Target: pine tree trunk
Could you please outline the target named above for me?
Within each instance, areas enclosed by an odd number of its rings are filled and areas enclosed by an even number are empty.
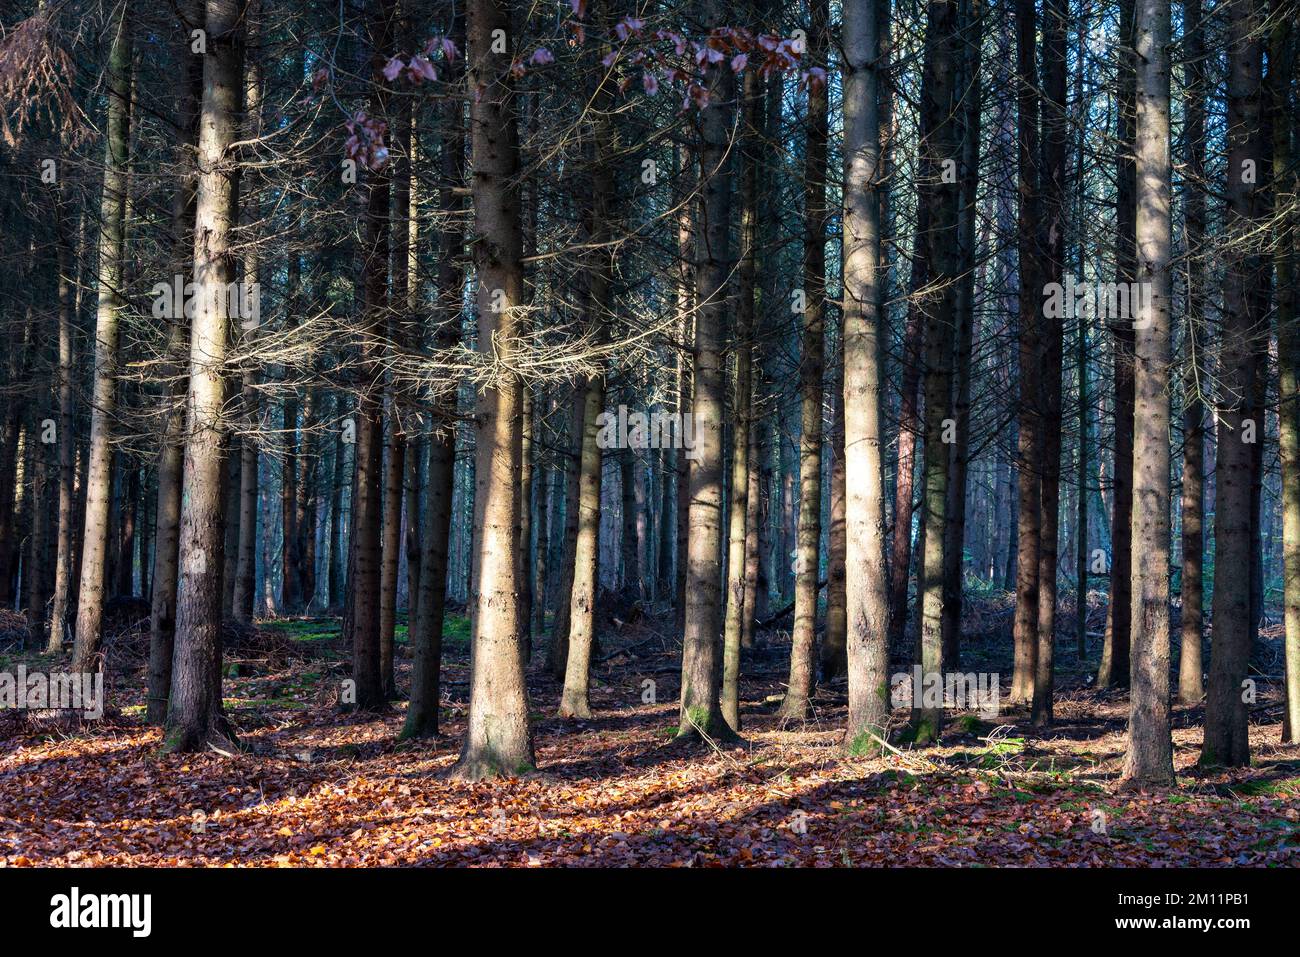
[[[1252,621],[1252,506],[1255,445],[1263,440],[1264,422],[1255,418],[1253,395],[1260,336],[1267,335],[1253,306],[1253,287],[1260,260],[1247,248],[1258,219],[1259,203],[1256,187],[1264,157],[1260,133],[1262,53],[1261,12],[1255,0],[1243,0],[1228,7],[1227,150],[1228,156],[1226,232],[1231,243],[1228,247],[1218,377],[1220,386],[1215,475],[1214,542],[1215,577],[1212,600],[1211,657],[1206,703],[1204,744],[1200,760],[1206,766],[1244,766],[1249,763],[1248,716],[1243,690],[1251,651]]]
[[[1042,464],[1040,484],[1038,607],[1031,721],[1040,728],[1052,722],[1054,652],[1057,611],[1057,572],[1060,525],[1060,466],[1062,435],[1062,375],[1065,317],[1045,309],[1042,322],[1043,363],[1040,390],[1042,401]],[[1066,93],[1066,23],[1069,13],[1067,0],[1048,0],[1045,11],[1043,54],[1045,79],[1042,111],[1044,168],[1041,172],[1046,239],[1043,260],[1047,270],[1046,283],[1063,283],[1065,238],[1068,225],[1066,215],[1066,148],[1068,136]]]
[[[1127,686],[1130,676],[1130,595],[1132,560],[1131,535],[1134,422],[1134,332],[1130,323],[1121,320],[1113,326],[1113,353],[1114,433],[1113,437],[1114,481],[1111,531],[1112,553],[1106,629],[1097,679],[1098,688]],[[1136,176],[1134,163],[1135,121],[1135,70],[1131,50],[1133,43],[1134,0],[1119,0],[1120,41],[1118,106],[1118,141],[1116,145],[1116,283],[1127,284],[1136,280],[1135,215]]]
[[[441,688],[441,648],[448,580],[455,472],[457,387],[449,382],[435,401],[427,444],[427,481],[421,535],[419,584],[414,620],[408,631],[413,658],[409,706],[401,737],[432,737],[438,735]],[[440,351],[453,348],[460,342],[461,300],[464,283],[464,235],[462,221],[464,203],[457,191],[465,179],[463,107],[453,98],[441,106],[442,137],[440,153],[441,181],[439,204],[443,216],[438,234],[439,250],[438,283],[439,323],[433,335],[434,348]],[[458,47],[464,49],[465,23],[463,11],[454,16],[450,35]],[[460,72],[455,66],[449,81]]]
[[[1169,0],[1137,0],[1134,33],[1136,56],[1136,115],[1135,138],[1137,282],[1150,285],[1132,319],[1136,334],[1134,358],[1134,412],[1132,544],[1142,560],[1134,564],[1132,576],[1132,649],[1129,737],[1121,781],[1128,786],[1166,785],[1174,783],[1170,722],[1170,615],[1169,611],[1170,521],[1170,468],[1171,250],[1170,67],[1171,17]]]
[[[1036,672],[1040,583],[1039,579],[1041,535],[1041,470],[1043,462],[1040,314],[1042,306],[1042,285],[1038,271],[1042,252],[1039,228],[1039,148],[1036,34],[1036,14],[1032,0],[1017,0],[1015,8],[1017,41],[1018,157],[1018,229],[1020,296],[1019,363],[1020,381],[1017,459],[1018,487],[1013,675],[1009,701],[1014,705],[1031,703]]]
[[[683,554],[686,573],[679,729],[679,738],[709,737],[727,739],[735,737],[721,714],[719,651],[723,611],[721,573],[723,455],[722,424],[725,411],[724,337],[726,329],[727,285],[732,266],[730,239],[732,176],[729,165],[736,84],[728,63],[706,65],[703,84],[710,100],[700,114],[700,238],[696,263],[697,303],[692,376],[695,443],[689,463],[687,526],[690,531]],[[707,30],[723,24],[727,9],[717,0],[706,0],[701,5],[701,22]]]
[[[189,326],[183,314],[173,317],[168,330],[167,355],[170,362],[166,370],[171,405],[165,419],[157,472],[157,494],[155,512],[153,583],[151,600],[149,678],[146,718],[151,725],[161,725],[166,721],[174,647],[178,574],[178,557],[184,439],[187,359],[190,346]],[[196,170],[191,166],[186,147],[197,142],[199,110],[203,95],[203,58],[190,54],[186,43],[187,65],[186,82],[178,102],[177,127],[184,140],[177,152],[182,164],[172,205],[172,240],[176,248],[175,260],[177,271],[183,274],[188,260],[192,265],[195,208]],[[199,0],[188,0],[179,13],[186,38],[204,21],[204,10]]]
[[[469,780],[527,770],[535,763],[527,690],[520,647],[523,630],[517,598],[519,505],[515,486],[520,469],[519,416],[522,410],[522,385],[516,373],[503,370],[495,381],[479,392],[476,411],[476,516],[477,589],[473,597],[473,645],[467,735],[454,775]],[[524,293],[518,176],[520,161],[515,102],[509,80],[510,53],[494,53],[493,31],[500,30],[510,37],[510,8],[499,0],[474,0],[468,5],[469,89],[479,91],[470,104],[475,263],[478,277],[478,348],[493,353],[508,371],[515,338],[521,330]]]
[[[805,205],[803,275],[804,307],[801,318],[802,353],[800,359],[801,429],[799,443],[799,504],[795,552],[795,602],[790,669],[786,693],[778,714],[784,720],[801,720],[809,714],[816,677],[816,625],[820,571],[823,413],[825,334],[825,286],[826,176],[829,95],[825,84],[808,84],[804,166],[804,199]],[[813,66],[825,65],[829,9],[828,0],[810,0],[811,28],[809,32],[807,62]]]
[[[119,323],[125,304],[125,217],[128,188],[129,125],[133,35],[129,3],[124,1],[117,21],[108,68],[108,113],[106,123],[105,167],[100,210],[98,273],[99,298],[96,321],[94,377],[88,464],[85,482],[86,500],[76,630],[72,667],[74,674],[99,670],[98,656],[102,635],[112,460],[112,425],[116,406]]]
[[[1293,204],[1289,215],[1285,213],[1275,256],[1278,335],[1279,392],[1279,440],[1281,463],[1283,542],[1283,614],[1284,618],[1285,706],[1282,734],[1283,744],[1300,744],[1300,318],[1294,286],[1300,223],[1294,204],[1300,196],[1300,178],[1294,172],[1292,142],[1300,125],[1296,120],[1293,88],[1296,59],[1295,27],[1284,13],[1276,20],[1270,40],[1270,83],[1275,127],[1273,169],[1278,178],[1274,186],[1275,204],[1282,210],[1287,199]],[[1284,117],[1290,117],[1290,129],[1286,123]]]
[[[961,263],[959,232],[960,183],[944,175],[944,169],[961,169],[962,124],[955,80],[963,49],[957,5],[953,0],[933,0],[928,4],[927,47],[922,88],[923,125],[926,131],[922,154],[922,196],[929,209],[928,257],[932,279],[940,289],[925,303],[925,436],[923,462],[923,538],[919,579],[920,626],[918,631],[919,661],[923,683],[943,685],[944,528],[949,472],[948,423],[953,420],[952,376]],[[910,737],[916,745],[935,743],[942,729],[943,704],[914,686]]]
[[[755,314],[759,144],[762,100],[760,79],[756,71],[749,71],[744,78],[740,187],[738,293],[734,334],[736,357],[734,373],[732,451],[728,507],[726,608],[723,635],[723,666],[721,705],[723,717],[734,731],[740,732],[739,682],[746,599],[747,570],[746,549],[749,511],[752,366]]]
[[[1178,700],[1185,705],[1197,705],[1204,695],[1202,650],[1204,626],[1203,585],[1205,477],[1205,434],[1203,389],[1208,387],[1203,355],[1205,344],[1202,332],[1206,309],[1203,249],[1206,231],[1205,197],[1199,185],[1205,177],[1206,125],[1205,101],[1206,93],[1205,42],[1201,0],[1184,0],[1184,41],[1186,64],[1185,142],[1189,184],[1185,194],[1185,244],[1190,260],[1187,270],[1187,313],[1183,383],[1183,454],[1181,499],[1182,545],[1181,592],[1181,640]]]
[[[231,233],[239,214],[239,165],[227,149],[236,141],[241,100],[244,5],[237,0],[206,0],[207,53],[204,58],[204,83],[199,125],[198,176],[194,238],[195,307],[192,322],[180,534],[176,636],[164,744],[165,750],[187,752],[229,747],[234,735],[223,713],[221,690],[221,613],[222,609],[224,445],[226,387],[224,365],[231,319],[224,290],[236,279]]]
[[[584,398],[579,463],[578,527],[574,555],[574,573],[570,602],[568,653],[558,715],[563,718],[590,718],[589,690],[591,662],[596,637],[595,610],[599,586],[601,489],[603,468],[602,446],[597,442],[600,416],[604,412],[606,392],[603,372],[587,378]],[[589,158],[591,166],[589,202],[583,219],[591,258],[587,270],[587,325],[597,346],[604,342],[613,304],[613,262],[609,252],[613,231],[614,204],[613,131],[608,115],[613,98],[614,77],[604,70],[595,79],[589,100],[592,104]],[[598,0],[591,14],[591,22],[602,31],[608,27],[606,5]],[[625,566],[629,558],[626,548],[622,549]],[[603,54],[610,52],[607,45],[597,51]],[[627,523],[622,528],[626,545]]]
[[[368,172],[368,201],[363,230],[362,281],[364,289],[365,336],[361,348],[361,381],[356,412],[355,473],[352,501],[349,580],[350,616],[346,616],[352,655],[352,678],[355,682],[355,708],[362,711],[382,711],[388,706],[381,660],[381,618],[383,494],[382,349],[380,344],[387,322],[391,171],[385,166]],[[393,50],[394,40],[395,0],[373,0],[368,27],[371,48],[372,116],[386,117],[389,98],[381,72]]]
[[[889,608],[885,575],[884,496],[882,468],[880,339],[885,328],[881,239],[881,169],[879,97],[881,63],[878,56],[886,11],[874,0],[846,0],[843,11],[844,111],[843,275],[844,279],[844,392],[846,643],[849,706],[845,744],[850,753],[876,753],[885,737],[888,715]]]

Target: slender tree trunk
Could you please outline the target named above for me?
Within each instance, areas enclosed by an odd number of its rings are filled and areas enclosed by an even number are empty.
[[[1181,602],[1181,640],[1178,701],[1188,705],[1198,704],[1203,696],[1203,592],[1205,452],[1203,390],[1207,385],[1201,324],[1205,321],[1204,245],[1206,230],[1206,208],[1202,185],[1206,172],[1206,81],[1204,25],[1201,0],[1184,0],[1184,42],[1186,82],[1185,129],[1187,176],[1184,235],[1188,259],[1186,295],[1188,304],[1183,377],[1183,456],[1181,502],[1182,537]]]
[[[1054,310],[1044,310],[1042,329],[1043,366],[1040,393],[1042,400],[1042,467],[1040,483],[1040,507],[1037,642],[1032,698],[1032,723],[1040,728],[1052,722],[1054,649],[1057,613],[1057,572],[1060,525],[1060,466],[1062,435],[1062,373],[1065,319]],[[1042,184],[1046,239],[1043,260],[1048,272],[1046,283],[1063,283],[1067,221],[1065,176],[1068,123],[1066,97],[1066,21],[1069,15],[1068,0],[1048,0],[1044,15],[1044,40],[1043,157]]]
[[[517,373],[503,370],[496,381],[480,391],[476,412],[477,528],[477,588],[474,597],[473,644],[467,735],[454,775],[465,780],[519,772],[535,764],[527,691],[520,647],[523,632],[517,595],[520,566],[517,556],[519,508],[515,485],[520,470],[519,417],[522,405],[522,385]],[[514,338],[521,332],[524,293],[518,176],[520,161],[515,101],[508,77],[512,54],[495,52],[494,30],[510,37],[510,8],[499,0],[474,0],[468,5],[469,89],[480,91],[470,102],[474,220],[474,252],[478,278],[478,348],[495,353],[504,370],[509,370]]]
[[[778,713],[783,720],[801,720],[808,715],[815,682],[816,625],[820,571],[824,357],[825,349],[825,282],[826,176],[828,121],[828,96],[826,84],[808,84],[804,178],[805,223],[803,273],[804,308],[801,319],[802,352],[800,362],[801,428],[799,447],[799,505],[795,557],[795,604],[790,667],[787,691]],[[825,65],[829,9],[828,0],[810,0],[809,65]]]
[[[540,641],[545,632],[545,623],[550,542],[551,486],[551,472],[546,451],[546,425],[553,403],[542,394],[538,407],[537,439],[534,448],[534,462],[537,478],[537,509],[536,548],[533,554],[531,572],[533,597],[532,608],[531,637],[532,642]]]
[[[1132,649],[1129,739],[1121,781],[1130,786],[1165,785],[1174,783],[1170,722],[1170,626],[1169,603],[1170,528],[1170,470],[1171,246],[1170,69],[1171,17],[1169,0],[1137,0],[1134,32],[1136,56],[1136,130],[1135,137],[1137,281],[1150,286],[1132,317],[1135,329],[1134,378],[1135,405],[1132,542],[1142,560],[1134,564],[1132,579]]]
[[[1292,209],[1283,221],[1275,256],[1278,333],[1279,391],[1279,441],[1281,460],[1283,543],[1283,596],[1285,684],[1285,707],[1282,734],[1283,744],[1300,744],[1300,319],[1294,287],[1300,224],[1295,204],[1300,198],[1300,180],[1292,165],[1294,158],[1292,143],[1300,126],[1296,119],[1293,88],[1296,58],[1294,25],[1284,11],[1275,23],[1270,40],[1270,82],[1274,122],[1274,201],[1278,210]],[[1283,118],[1290,117],[1290,129]]]
[[[1112,552],[1108,609],[1102,655],[1096,682],[1099,688],[1127,685],[1130,675],[1130,593],[1132,560],[1131,535],[1134,420],[1134,332],[1130,323],[1122,319],[1113,326],[1114,372],[1113,497],[1111,535]],[[1135,70],[1131,50],[1133,46],[1134,0],[1120,0],[1119,89],[1117,98],[1118,132],[1116,151],[1116,283],[1127,284],[1136,280],[1135,214],[1136,176],[1134,161],[1135,139]]]
[[[1258,172],[1264,161],[1261,132],[1262,12],[1255,0],[1240,0],[1229,5],[1227,12],[1228,79],[1227,94],[1227,204],[1226,229],[1232,244],[1228,247],[1218,378],[1220,386],[1215,475],[1214,561],[1215,575],[1212,602],[1212,644],[1201,764],[1209,766],[1244,766],[1249,763],[1248,714],[1243,692],[1251,650],[1252,624],[1252,506],[1255,445],[1263,440],[1264,422],[1256,417],[1253,394],[1260,337],[1268,335],[1254,307],[1253,285],[1261,262],[1249,247],[1259,217]]]
[[[887,694],[889,608],[884,565],[884,496],[882,466],[880,340],[885,326],[879,193],[882,189],[879,104],[881,62],[878,58],[886,11],[875,0],[846,0],[843,11],[844,79],[844,191],[843,195],[844,359],[844,446],[846,481],[845,521],[846,645],[849,705],[845,744],[850,753],[877,753],[884,741],[889,710]]]
[[[355,708],[364,711],[382,711],[387,705],[381,647],[381,618],[383,497],[382,493],[383,451],[381,341],[386,325],[390,226],[390,172],[386,166],[368,172],[368,207],[365,215],[362,273],[366,335],[361,350],[361,373],[363,378],[356,411],[355,474],[351,519],[349,588],[351,609],[349,634],[352,651],[352,677],[355,682]],[[369,29],[371,50],[372,116],[385,117],[389,98],[381,72],[394,47],[395,0],[372,0]]]
[[[723,669],[721,704],[723,717],[734,731],[740,732],[739,682],[746,599],[747,570],[746,553],[750,462],[752,366],[755,313],[759,143],[762,112],[761,82],[757,71],[748,71],[744,78],[740,184],[739,283],[734,335],[736,353],[733,408],[732,455],[728,505],[727,584],[723,642]]]
[[[598,418],[603,411],[605,397],[604,378],[595,374],[586,383],[579,469],[578,528],[576,541],[570,615],[568,650],[559,713],[562,718],[591,718],[589,689],[592,648],[595,635],[595,606],[598,581],[600,509],[602,468],[602,451],[597,442]],[[597,276],[602,270],[596,269],[591,276],[591,323],[599,323],[594,310],[608,308],[607,294],[600,291],[601,306],[597,305],[597,287],[606,287],[607,276]],[[597,175],[594,179],[604,178],[608,187],[610,178]],[[605,199],[597,196],[595,200],[604,205]],[[593,195],[602,188],[593,186]]]
[[[224,368],[230,318],[225,290],[236,279],[231,234],[239,213],[239,166],[228,148],[236,141],[241,97],[244,6],[239,0],[206,0],[207,53],[204,58],[204,83],[199,125],[198,176],[194,237],[195,308],[192,321],[180,535],[176,635],[164,745],[167,750],[189,752],[228,747],[234,735],[223,713],[221,690],[221,616],[224,546],[222,526],[226,382]]]
[[[958,232],[961,259],[957,301],[954,373],[954,434],[950,449],[950,481],[945,505],[942,639],[944,660],[950,669],[957,669],[960,659],[960,631],[962,611],[970,433],[971,368],[976,319],[975,307],[976,265],[976,209],[980,166],[981,54],[983,9],[980,0],[968,0],[962,6],[962,85],[959,89],[961,115],[960,206]]]
[[[579,519],[579,471],[585,409],[585,387],[575,387],[570,395],[567,437],[568,449],[564,457],[565,524],[562,545],[562,578],[558,596],[558,605],[548,650],[548,669],[557,680],[563,680],[567,665],[575,558]]]
[[[915,489],[916,440],[920,430],[920,412],[919,395],[923,325],[921,307],[916,295],[927,282],[928,268],[925,234],[928,229],[928,211],[924,204],[919,204],[911,266],[910,295],[903,344],[903,362],[895,478],[894,523],[890,562],[890,613],[889,640],[891,648],[900,648],[906,631],[908,616],[908,597],[912,551],[912,532]]]
[[[240,442],[239,530],[232,612],[237,621],[248,622],[253,618],[256,592],[257,536],[259,523],[260,417],[258,389],[262,374],[258,361],[254,359],[244,367],[241,385],[241,415],[244,432]],[[260,135],[260,120],[262,85],[259,51],[249,57],[246,65],[245,108],[251,135]],[[243,259],[245,283],[259,284],[261,253],[257,243],[246,245]],[[248,0],[246,7],[247,36],[251,46],[257,52],[261,0]],[[246,183],[246,195],[242,205],[246,227],[258,222],[260,214],[256,189],[252,183]],[[257,323],[246,316],[240,316],[239,327],[245,348],[251,350],[258,334]]]
[[[186,365],[190,344],[189,327],[182,311],[170,320],[167,348],[169,364],[166,370],[171,405],[165,419],[157,473],[157,495],[155,513],[153,584],[151,600],[149,678],[146,718],[150,724],[161,725],[166,721],[175,635],[182,475],[185,438]],[[185,143],[176,153],[182,165],[172,205],[172,240],[176,247],[175,266],[182,273],[193,263],[196,172],[185,148],[197,141],[199,110],[203,95],[203,57],[189,54],[188,43],[183,50],[188,55],[186,81],[178,103],[177,124]],[[204,9],[199,0],[189,0],[179,11],[185,38],[204,21]]]
[[[932,0],[927,7],[927,53],[924,66],[922,110],[925,117],[921,175],[923,200],[929,208],[928,258],[933,279],[940,288],[925,305],[925,437],[923,467],[923,540],[920,573],[919,663],[924,684],[943,683],[944,525],[949,479],[949,445],[945,437],[953,417],[952,375],[959,276],[961,265],[959,230],[960,185],[942,174],[945,169],[960,169],[962,137],[956,76],[962,57],[961,24],[955,0]],[[917,745],[935,743],[942,729],[943,704],[914,686],[911,737]]]
[[[603,456],[597,438],[606,395],[605,380],[601,372],[586,380],[579,461],[578,526],[574,558],[574,574],[570,602],[568,655],[558,714],[563,718],[590,718],[589,691],[591,660],[596,637],[595,608],[599,586],[599,542]],[[591,262],[587,270],[587,323],[597,344],[604,342],[613,304],[612,287],[614,268],[611,251],[614,210],[613,128],[607,114],[612,103],[614,79],[605,69],[596,77],[590,99],[592,106],[589,156],[591,161],[590,198],[584,217]],[[592,23],[603,31],[608,26],[606,5],[598,0],[592,13]],[[598,51],[607,55],[607,44]]]
[[[707,64],[703,81],[710,98],[700,117],[700,238],[696,268],[697,296],[693,365],[695,443],[689,463],[688,542],[683,554],[687,571],[679,728],[679,738],[706,736],[728,739],[734,736],[721,713],[719,652],[723,609],[721,579],[722,500],[723,468],[722,429],[725,384],[723,348],[726,327],[727,285],[732,267],[730,241],[732,175],[729,167],[735,82],[729,64]],[[703,0],[700,21],[708,29],[722,25],[727,12],[719,0]]]
[[[825,632],[820,653],[821,673],[825,681],[844,675],[847,664],[847,603],[845,569],[845,529],[846,485],[843,408],[844,375],[842,341],[838,346],[833,362],[831,389],[832,410],[830,447],[832,459],[829,471],[830,484],[829,499],[829,526],[827,532],[827,568]]]
[[[75,509],[75,464],[76,436],[74,402],[74,377],[76,373],[72,327],[76,321],[72,288],[74,277],[73,251],[66,206],[66,195],[61,193],[58,211],[57,238],[58,294],[58,357],[57,392],[59,404],[58,433],[58,483],[57,542],[55,580],[47,648],[51,654],[61,654],[63,650],[72,589]]]
[[[130,3],[123,2],[115,30],[108,68],[108,107],[104,178],[101,198],[98,267],[98,301],[89,460],[86,479],[86,500],[77,619],[72,671],[79,674],[99,670],[97,659],[101,643],[113,450],[111,444],[115,406],[118,357],[119,323],[125,304],[125,217],[128,189],[129,124],[133,42]]]
[[[744,604],[741,621],[741,647],[747,649],[755,646],[755,632],[760,575],[759,523],[761,519],[760,510],[760,458],[759,422],[753,412],[753,396],[757,389],[758,377],[757,362],[751,366],[752,381],[749,423],[748,469],[747,482]]]
[[[1018,229],[1020,296],[1019,362],[1020,374],[1019,425],[1017,455],[1018,493],[1014,639],[1014,666],[1010,698],[1012,704],[1028,704],[1032,701],[1037,659],[1041,525],[1041,469],[1043,461],[1042,409],[1040,376],[1042,359],[1039,316],[1042,301],[1039,265],[1042,252],[1039,225],[1039,152],[1036,13],[1032,0],[1017,0],[1015,8],[1017,41],[1018,157]]]
[[[409,631],[413,659],[410,700],[401,738],[437,736],[441,690],[441,649],[449,566],[449,551],[455,471],[457,392],[456,384],[446,383],[432,410],[431,430],[427,442],[427,488],[421,536],[420,569],[416,613]],[[445,102],[441,110],[442,136],[440,162],[442,183],[438,203],[443,214],[439,231],[438,306],[439,324],[432,339],[437,350],[451,349],[460,341],[461,301],[464,279],[463,201],[457,191],[465,179],[463,104],[453,98]],[[453,18],[451,37],[458,47],[464,48],[465,24],[463,11]],[[451,79],[459,73],[459,67],[453,67]]]

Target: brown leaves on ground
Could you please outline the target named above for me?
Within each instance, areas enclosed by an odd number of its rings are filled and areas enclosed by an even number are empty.
[[[317,658],[226,681],[227,706],[248,750],[237,756],[159,754],[160,736],[128,708],[109,720],[72,729],[0,713],[0,865],[350,866],[355,865],[608,866],[1292,865],[1300,863],[1300,753],[1278,746],[1277,709],[1259,708],[1251,732],[1257,767],[1236,774],[1202,775],[1193,770],[1200,744],[1199,713],[1177,709],[1175,738],[1179,788],[1152,794],[1118,794],[1115,787],[1123,745],[1124,699],[1077,691],[1061,697],[1056,727],[1037,736],[1021,713],[1003,713],[998,727],[967,716],[950,724],[942,747],[866,760],[841,755],[842,687],[821,693],[814,722],[782,729],[762,700],[780,685],[759,668],[745,686],[745,750],[669,748],[677,716],[673,671],[638,638],[597,669],[596,719],[574,723],[552,718],[559,688],[537,673],[532,686],[540,773],[468,786],[438,776],[454,762],[463,726],[464,658],[451,662],[444,739],[398,744],[402,712],[372,720],[339,714],[317,686],[327,679]],[[647,677],[657,680],[658,705],[641,704]],[[122,680],[117,702],[138,682]]]

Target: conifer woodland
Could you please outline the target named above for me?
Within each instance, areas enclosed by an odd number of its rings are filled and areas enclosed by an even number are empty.
[[[499,866],[1286,865],[1300,864],[1300,70],[1295,0],[0,0],[0,865],[495,865]]]

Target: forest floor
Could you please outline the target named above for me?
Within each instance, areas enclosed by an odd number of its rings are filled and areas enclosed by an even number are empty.
[[[438,775],[454,762],[464,727],[468,669],[467,621],[451,617],[445,639],[443,738],[398,743],[405,703],[383,717],[342,714],[334,704],[347,662],[337,619],[272,620],[237,636],[227,654],[226,707],[247,750],[237,754],[161,755],[159,730],[144,725],[139,625],[109,646],[109,712],[103,719],[69,727],[28,712],[0,711],[0,866],[73,865],[322,866],[357,865],[607,866],[1284,865],[1300,865],[1300,748],[1279,746],[1280,708],[1275,686],[1265,686],[1252,710],[1252,768],[1227,773],[1198,772],[1202,709],[1177,706],[1173,714],[1177,787],[1150,793],[1121,793],[1116,786],[1124,741],[1127,697],[1088,690],[1089,672],[1062,639],[1055,726],[1032,730],[1025,712],[1006,708],[991,722],[972,712],[949,714],[942,747],[849,759],[840,751],[846,700],[842,681],[819,689],[812,720],[783,727],[774,714],[788,658],[788,632],[768,631],[745,660],[743,747],[676,747],[678,645],[664,621],[607,622],[594,678],[592,721],[563,721],[553,716],[559,689],[536,657],[530,676],[538,771],[495,782],[464,784]],[[1010,673],[1006,600],[973,602],[964,626],[963,671]],[[0,644],[0,671],[55,669],[62,664]],[[404,687],[410,668],[401,644],[398,683]]]

